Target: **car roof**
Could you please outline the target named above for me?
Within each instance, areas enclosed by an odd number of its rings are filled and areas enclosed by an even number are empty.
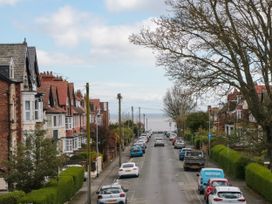
[[[110,188],[112,187],[116,187],[121,188],[121,185],[117,183],[114,183],[110,185],[105,185],[101,186],[100,190],[101,189]]]
[[[232,192],[241,192],[241,191],[238,187],[230,186],[217,186],[215,187],[218,192],[224,191],[225,192],[229,192],[227,191]]]
[[[182,148],[182,151],[187,150],[192,150],[192,148]]]
[[[128,162],[126,163],[122,163],[122,167],[124,165],[131,164],[136,165],[135,162]]]
[[[228,183],[228,179],[224,178],[210,178],[210,180],[209,178],[210,182],[217,181],[227,181]]]
[[[202,168],[201,171],[223,171],[223,169],[217,168]]]

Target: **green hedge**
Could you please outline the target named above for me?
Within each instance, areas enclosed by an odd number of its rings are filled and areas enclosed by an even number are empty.
[[[38,204],[62,204],[67,201],[71,199],[72,196],[82,187],[84,178],[84,169],[80,167],[71,167],[60,173],[59,178],[50,180],[46,186],[46,187],[36,190],[34,190],[23,197],[20,203],[23,204],[29,203]]]
[[[247,164],[251,162],[249,158],[243,156],[238,152],[227,147],[223,145],[215,145],[211,150],[211,158],[215,161],[223,168],[226,173],[233,177],[240,179],[244,179],[245,177],[245,168]]]
[[[0,204],[17,204],[22,197],[26,195],[25,194],[23,191],[15,191],[13,192],[12,192],[0,195]]]
[[[252,164],[247,165],[246,170],[246,175],[245,177],[247,185],[259,193],[266,199],[271,202],[272,202],[272,173],[265,167],[259,164],[255,163],[250,163]]]

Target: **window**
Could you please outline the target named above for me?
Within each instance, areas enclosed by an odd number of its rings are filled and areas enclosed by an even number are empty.
[[[77,149],[77,138],[74,138],[74,142],[73,147],[75,149]]]
[[[30,101],[25,101],[25,119],[26,121],[30,121],[31,119],[31,108],[30,103],[31,105]]]
[[[57,127],[57,116],[53,116],[53,127]]]
[[[66,139],[65,142],[65,150],[66,152],[70,152],[73,151],[73,139]]]
[[[72,129],[73,125],[72,124],[73,119],[72,121],[72,117],[66,117],[65,120],[65,125],[67,130]]]
[[[237,110],[237,119],[241,119],[242,117],[242,111],[241,110]]]
[[[39,118],[39,101],[37,100],[35,100],[35,120],[38,120]]]
[[[47,118],[47,126],[50,127],[52,126],[52,119],[50,115],[48,115]]]
[[[58,126],[62,126],[63,122],[62,121],[62,115],[59,115],[58,118]]]
[[[58,140],[58,130],[53,130],[53,140],[56,141]]]

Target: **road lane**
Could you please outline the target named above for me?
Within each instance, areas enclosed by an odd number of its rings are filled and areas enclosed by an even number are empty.
[[[178,161],[177,152],[173,150],[173,148],[169,141],[165,138],[166,147],[154,147],[154,139],[157,135],[153,135],[151,141],[144,157],[145,158],[137,158],[133,159],[136,163],[139,162],[140,169],[141,174],[139,178],[121,179],[119,182],[126,187],[130,189],[128,195],[128,199],[129,203],[138,204],[149,204],[154,203],[158,204],[177,203],[188,203],[201,204],[203,203],[200,196],[199,197],[196,191],[196,180],[192,178],[197,176],[188,174],[184,172],[180,161]]]

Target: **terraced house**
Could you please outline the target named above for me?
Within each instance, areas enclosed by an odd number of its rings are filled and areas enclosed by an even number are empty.
[[[43,111],[42,94],[37,93],[37,89],[40,85],[38,62],[35,47],[28,47],[26,40],[22,43],[16,44],[0,44],[0,95],[1,93],[0,102],[0,146],[1,144],[0,153],[0,165],[3,166],[3,161],[8,160],[10,154],[16,151],[17,145],[18,142],[22,142],[28,134],[34,130],[36,125],[43,123]]]
[[[85,104],[82,94],[77,92],[77,98],[74,91],[74,84],[62,79],[60,76],[56,76],[50,72],[45,72],[40,74],[41,83],[41,87],[40,92],[45,94],[44,101],[45,106],[46,124],[48,131],[47,135],[57,141],[60,152],[66,154],[73,154],[74,151],[80,149],[82,143],[85,142],[86,134]]]

